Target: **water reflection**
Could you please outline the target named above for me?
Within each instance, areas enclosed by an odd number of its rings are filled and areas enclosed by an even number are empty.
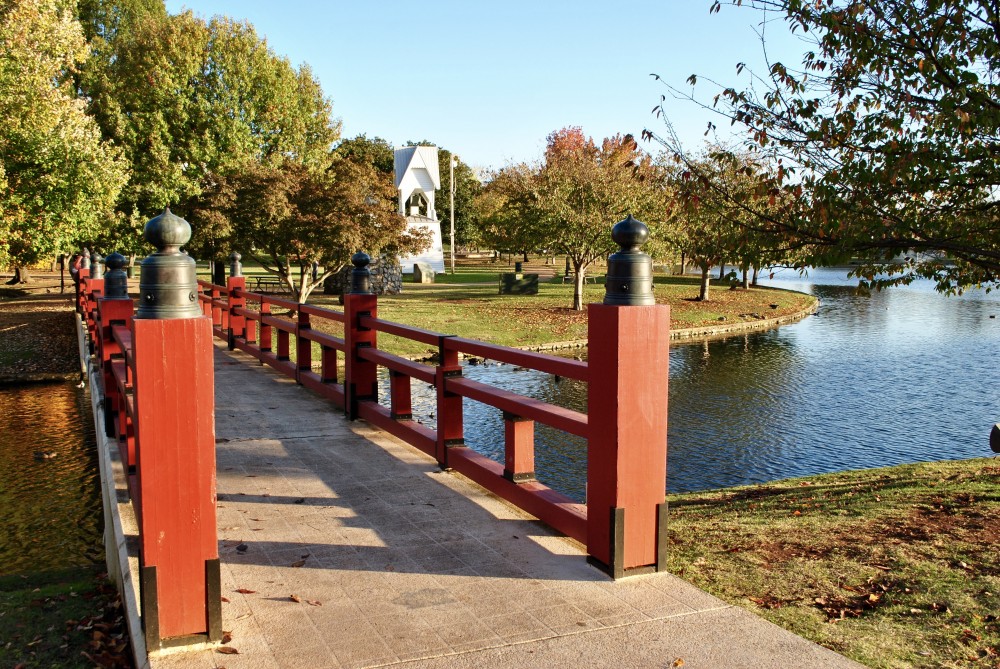
[[[671,349],[668,490],[678,492],[730,486],[795,476],[929,460],[987,456],[989,428],[1000,419],[1000,385],[996,381],[995,361],[1000,349],[1000,300],[996,293],[970,292],[960,297],[942,297],[928,281],[859,296],[844,270],[812,270],[807,278],[788,271],[764,283],[815,294],[822,300],[817,315],[779,329],[705,342],[677,343]],[[538,425],[536,429],[536,472],[541,480],[577,499],[583,499],[586,453],[583,441]],[[586,385],[537,373],[494,365],[465,367],[468,377],[579,410],[586,407]],[[470,446],[502,462],[503,428],[500,412],[466,399],[466,435]],[[433,393],[421,387],[414,392],[414,410],[418,418],[433,425]]]
[[[5,574],[94,564],[103,560],[101,515],[95,441],[89,415],[89,405],[84,393],[69,384],[0,388],[0,550],[0,574]],[[51,458],[42,457],[41,453],[54,454]]]

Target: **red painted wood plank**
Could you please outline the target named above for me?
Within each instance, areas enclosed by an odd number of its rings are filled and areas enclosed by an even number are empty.
[[[507,500],[559,531],[580,542],[586,542],[587,516],[586,507],[538,482],[514,483],[503,478],[503,465],[493,461],[467,447],[454,447],[449,450],[448,458],[449,466],[502,498]]]
[[[424,425],[411,420],[396,420],[391,417],[389,409],[371,401],[360,401],[358,405],[359,417],[412,445],[427,454],[433,457],[436,443],[436,432]]]
[[[379,319],[369,316],[362,316],[358,323],[363,327],[424,343],[430,345],[437,346],[441,338],[448,336],[435,332],[409,326],[395,322]]]
[[[463,377],[446,378],[446,390],[488,404],[508,413],[534,420],[575,435],[586,438],[588,434],[588,418],[585,414],[530,398]]]
[[[378,349],[368,348],[363,348],[358,350],[358,357],[374,362],[391,370],[399,372],[430,384],[434,384],[435,371],[433,367],[414,362]]]
[[[576,380],[589,381],[588,364],[581,361],[512,348],[459,337],[452,337],[444,340],[444,349],[478,356]]]

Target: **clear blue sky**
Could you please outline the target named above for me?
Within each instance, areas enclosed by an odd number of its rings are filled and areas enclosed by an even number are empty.
[[[620,0],[613,2],[590,0],[509,0],[505,2],[368,0],[341,1],[166,0],[171,14],[187,9],[204,18],[219,14],[250,21],[275,52],[296,64],[309,63],[343,124],[343,136],[380,136],[399,147],[409,140],[429,140],[452,151],[473,167],[499,167],[507,163],[540,159],[548,132],[573,124],[597,139],[620,132],[639,136],[644,127],[660,132],[663,123],[650,114],[665,89],[649,75],[654,72],[681,88],[690,74],[708,75],[729,85],[748,84],[747,74],[736,77],[737,62],[762,63],[761,44],[753,28],[760,25],[761,14],[749,9],[724,7],[721,13],[709,15],[710,0]],[[690,149],[701,145],[707,116],[693,105],[668,99],[671,120]],[[795,54],[801,53],[780,23],[768,28],[768,45],[793,46]],[[715,91],[700,84],[697,90],[707,99]]]

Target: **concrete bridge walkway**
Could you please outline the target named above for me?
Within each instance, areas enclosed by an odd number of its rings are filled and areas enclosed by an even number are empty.
[[[860,666],[667,575],[639,576],[615,582],[586,563],[583,549],[456,474],[441,471],[427,456],[362,422],[348,422],[329,404],[243,354],[216,345],[216,426],[218,441],[218,513],[223,603],[223,627],[232,637],[221,648],[152,656],[153,669],[203,667],[252,668],[433,667],[839,667]]]

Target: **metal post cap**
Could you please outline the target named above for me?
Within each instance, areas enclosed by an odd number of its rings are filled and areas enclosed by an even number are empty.
[[[242,257],[240,253],[234,251],[230,256],[230,277],[238,277],[242,276],[242,266],[240,262]]]
[[[91,254],[89,249],[85,248],[83,250],[83,259],[81,265],[82,268],[89,269],[91,268]]]
[[[142,319],[199,318],[202,314],[198,301],[198,288],[195,261],[179,249],[191,238],[191,228],[187,221],[175,215],[167,208],[163,213],[147,222],[144,229],[144,238],[159,250],[141,262],[140,283],[140,302],[135,318]]]
[[[371,294],[370,281],[370,270],[367,268],[371,261],[370,256],[362,252],[357,252],[352,256],[351,261],[354,266],[351,276],[351,294]]]
[[[184,219],[172,213],[168,206],[162,214],[151,219],[144,225],[143,237],[161,253],[169,254],[179,252],[181,246],[189,241],[191,237],[191,228],[189,223]]]
[[[104,279],[104,259],[100,254],[95,252],[92,258],[91,278],[96,279]]]
[[[105,258],[105,263],[108,270],[105,276],[105,297],[112,299],[128,299],[127,273],[124,269],[128,261],[123,255],[116,252],[113,252]]]
[[[627,218],[614,225],[611,234],[613,240],[621,247],[619,251],[609,256],[605,286],[606,292],[603,303],[607,305],[639,306],[656,304],[652,289],[652,259],[639,248],[648,240],[649,232],[647,225],[628,214]]]

